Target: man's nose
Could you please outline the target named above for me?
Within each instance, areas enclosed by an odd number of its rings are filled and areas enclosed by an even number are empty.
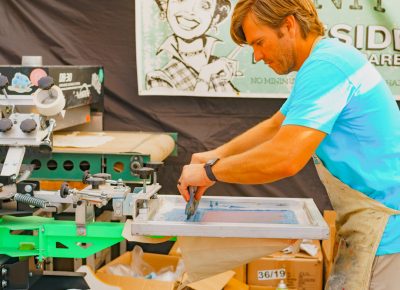
[[[253,55],[255,64],[256,63],[261,60],[263,59],[263,55],[261,51],[257,49],[253,49]]]

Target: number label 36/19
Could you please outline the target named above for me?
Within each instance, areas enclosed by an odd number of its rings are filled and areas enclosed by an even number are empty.
[[[267,280],[282,279],[286,278],[286,270],[284,269],[274,269],[272,270],[264,270],[258,271],[258,280]]]

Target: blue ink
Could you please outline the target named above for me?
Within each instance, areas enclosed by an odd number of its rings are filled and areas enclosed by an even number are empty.
[[[293,211],[289,210],[235,210],[210,208],[206,209],[199,209],[188,221],[184,209],[174,209],[168,212],[163,215],[165,221],[190,222],[210,222],[233,223],[254,223],[277,224],[298,224],[298,221]]]

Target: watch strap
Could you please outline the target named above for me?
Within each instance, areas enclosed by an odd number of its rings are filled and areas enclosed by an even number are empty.
[[[212,166],[216,164],[219,159],[218,157],[217,159],[213,159],[208,161],[204,166],[207,177],[212,181],[217,181],[217,179],[213,173],[212,170]]]

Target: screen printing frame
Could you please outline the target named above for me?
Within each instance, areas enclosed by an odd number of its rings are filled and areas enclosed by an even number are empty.
[[[152,207],[146,220],[138,219],[131,220],[131,235],[138,235],[192,236],[217,237],[256,238],[276,238],[299,239],[327,239],[329,234],[329,228],[314,202],[312,198],[289,198],[267,197],[245,197],[213,196],[203,196],[199,204],[198,211],[204,209],[210,208],[211,204],[217,204],[220,209],[233,209],[249,211],[253,210],[256,211],[261,210],[265,211],[272,210],[276,211],[283,210],[293,210],[298,223],[296,224],[284,223],[276,224],[272,223],[220,222],[208,222],[185,220],[179,220],[171,221],[163,220],[163,215],[174,209],[184,211],[186,203],[181,196],[173,195],[158,195],[156,200],[152,201]]]

